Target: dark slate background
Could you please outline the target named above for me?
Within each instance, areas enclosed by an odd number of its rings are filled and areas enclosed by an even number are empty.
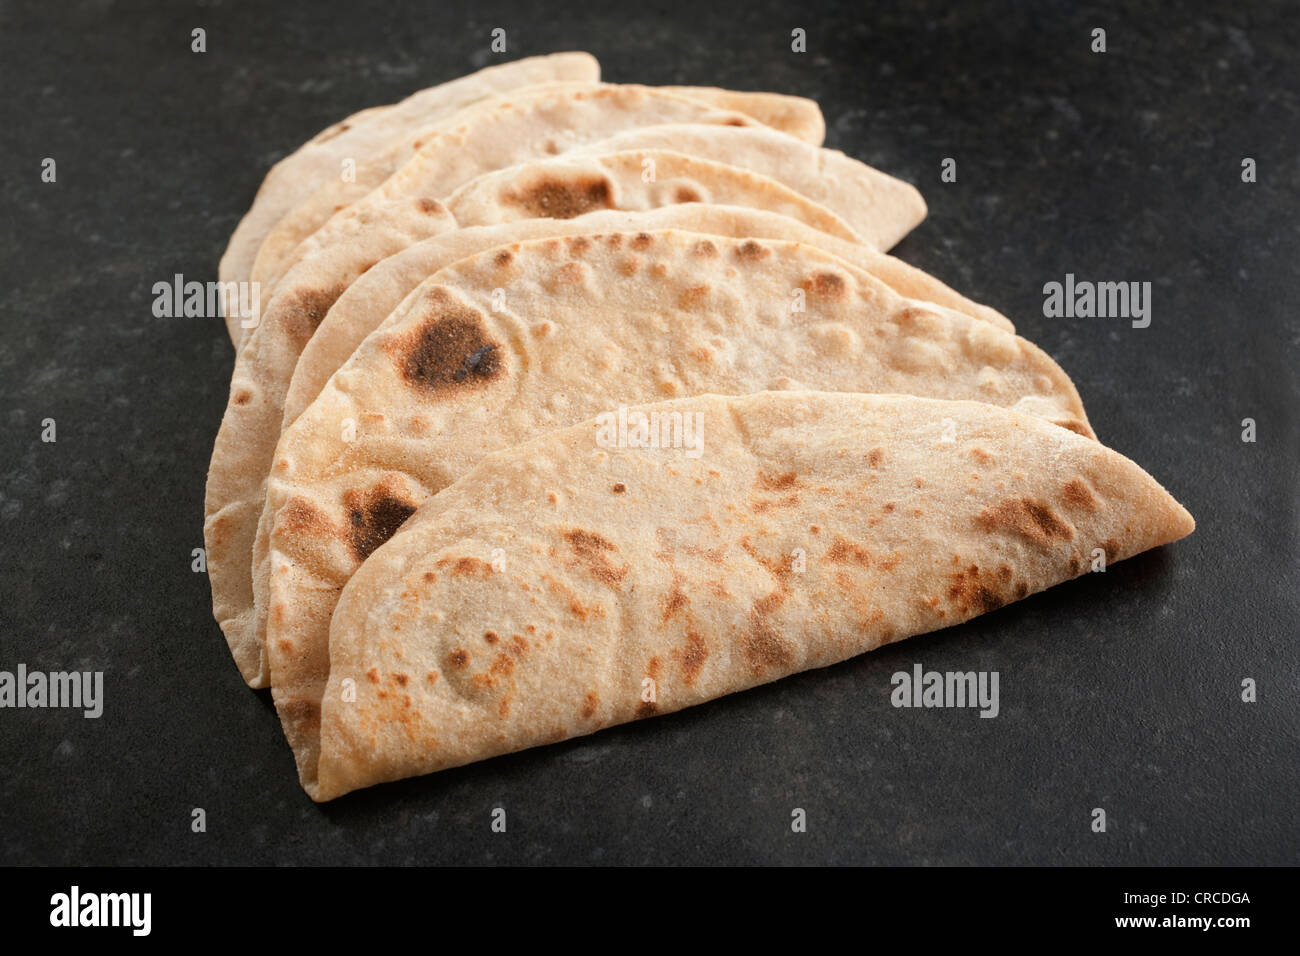
[[[104,670],[107,710],[97,722],[63,711],[0,710],[0,863],[585,863],[1274,864],[1300,861],[1297,827],[1297,316],[1300,16],[1290,4],[1125,2],[1104,10],[1054,2],[1001,6],[910,0],[893,3],[621,3],[425,2],[382,13],[331,0],[275,9],[269,4],[115,2],[0,5],[2,229],[0,262],[0,668]],[[494,62],[487,41],[494,26],[507,28],[511,57],[580,47],[600,56],[609,80],[763,88],[818,98],[828,119],[827,143],[921,186],[931,216],[895,253],[1002,310],[1073,375],[1100,436],[1160,478],[1199,520],[1195,536],[961,626],[666,718],[316,805],[301,792],[269,698],[242,685],[211,615],[206,576],[190,572],[191,549],[200,546],[204,479],[234,357],[220,321],[153,318],[151,285],[176,273],[206,281],[268,165],[337,118]],[[919,661],[932,670],[999,670],[1003,714],[890,708],[890,675]],[[1143,331],[1118,320],[1043,318],[1042,285],[1064,276],[1154,283],[1154,322]],[[1108,54],[1088,52],[1092,27],[1108,29]],[[489,812],[506,807],[509,833],[490,834]],[[1089,832],[1091,808],[1108,810],[1109,833]],[[957,158],[959,183],[940,183],[940,160]],[[788,51],[794,26],[808,30],[808,53]],[[808,833],[790,833],[791,808],[807,809]],[[1258,680],[1259,703],[1239,701],[1242,678]],[[189,52],[193,27],[208,30],[208,53]],[[40,161],[57,159],[58,184],[40,183]],[[1258,160],[1259,182],[1241,183],[1244,156]],[[207,810],[207,833],[190,832],[191,808]],[[1240,441],[1244,417],[1258,421],[1258,443]],[[57,420],[57,444],[39,440],[44,418]]]

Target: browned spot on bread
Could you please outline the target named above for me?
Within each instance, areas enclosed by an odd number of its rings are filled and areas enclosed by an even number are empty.
[[[882,447],[874,447],[867,452],[867,461],[870,467],[878,467],[883,463],[886,458],[886,450]]]
[[[799,486],[798,478],[796,472],[788,472],[776,474],[760,472],[756,481],[756,487],[765,491],[782,491],[792,489]]]
[[[637,256],[627,256],[619,263],[619,271],[626,277],[632,277],[639,271],[642,262]]]
[[[819,526],[815,524],[809,526],[810,533],[815,534],[819,534],[821,530]]]
[[[397,361],[399,372],[408,384],[423,391],[434,393],[449,393],[483,386],[501,377],[505,372],[501,345],[489,336],[477,312],[455,302],[446,290],[438,288],[430,291],[426,301],[432,306],[432,314],[410,333],[389,343],[386,348]]]
[[[1068,569],[1071,574],[1079,574],[1082,570],[1082,564],[1077,555],[1071,555],[1068,564]]]
[[[774,474],[760,472],[755,483],[756,490],[768,493],[791,492],[779,500],[758,500],[751,502],[750,507],[756,514],[762,514],[773,508],[790,507],[797,505],[800,499],[797,489],[803,486],[794,472]]]
[[[693,187],[683,184],[679,184],[674,191],[674,201],[678,203],[691,203],[704,201],[701,193]]]
[[[366,490],[350,489],[344,493],[343,500],[348,513],[347,541],[357,561],[363,561],[394,534],[416,509],[416,505],[404,498],[396,482],[386,479]]]
[[[589,691],[585,696],[581,712],[582,719],[591,719],[595,714],[599,705],[599,695],[594,691]]]
[[[717,246],[710,240],[705,239],[697,242],[691,247],[691,253],[696,256],[708,259],[717,258],[719,254]]]
[[[926,309],[913,306],[908,306],[899,310],[893,317],[895,322],[901,330],[908,332],[916,330],[921,319],[933,317],[934,313]]]
[[[441,558],[437,563],[437,567],[449,567],[451,576],[475,576],[485,579],[492,574],[492,568],[489,563],[471,556],[465,556],[457,558]]]
[[[289,722],[297,724],[306,729],[318,728],[320,724],[320,703],[299,697],[293,697],[281,702],[276,703],[283,717]]]
[[[616,482],[612,487],[612,491],[617,494],[621,494],[626,492],[626,487],[624,483],[620,482]]]
[[[681,588],[676,573],[671,589],[662,604],[662,611],[661,622],[666,622],[690,602]]]
[[[445,667],[457,670],[462,670],[468,666],[470,662],[470,655],[466,650],[458,648],[454,650],[448,655]]]
[[[681,648],[674,648],[671,653],[681,671],[684,682],[689,686],[693,684],[705,664],[709,653],[706,639],[701,634],[690,629],[686,635],[686,645]]]
[[[627,565],[620,568],[612,564],[608,556],[610,552],[617,552],[617,548],[609,541],[598,534],[580,529],[572,529],[564,533],[564,538],[573,549],[578,562],[595,578],[617,590],[619,584],[629,571]]]
[[[426,675],[426,680],[431,684],[436,683],[440,676],[438,670],[429,670]]]
[[[380,680],[379,670],[373,666],[366,674],[367,679],[372,683],[378,684]]]
[[[571,237],[568,240],[571,251],[576,255],[581,255],[587,251],[592,245],[592,241],[590,237],[580,235]]]
[[[777,583],[773,591],[755,601],[749,613],[746,629],[741,636],[741,647],[753,671],[759,674],[774,666],[787,666],[794,660],[791,649],[772,626],[768,618],[783,605],[788,593],[790,580],[793,573],[784,556],[770,558],[760,555],[747,536],[741,538],[740,545],[752,558],[766,568]]]
[[[977,564],[972,564],[966,569],[951,574],[948,596],[955,609],[962,613],[973,615],[983,614],[1001,607],[1012,599],[1008,596],[1013,571],[1009,565],[1001,565],[995,572],[983,571]]]
[[[569,606],[570,611],[577,619],[586,621],[589,618],[603,616],[603,609],[598,605],[585,605],[575,598],[571,598]]]
[[[582,263],[577,261],[570,261],[557,268],[553,274],[553,280],[559,283],[568,284],[580,283],[589,269]]]
[[[499,703],[498,708],[498,714],[501,719],[505,719],[508,715],[510,710],[510,699],[507,697],[503,697]]]
[[[235,405],[240,406],[248,404],[252,398],[252,392],[247,389],[242,388],[235,391],[232,395],[231,402]]]
[[[995,456],[984,448],[976,446],[970,449],[970,454],[979,464],[986,465],[990,464],[995,460]]]
[[[679,304],[684,308],[689,308],[697,305],[703,301],[708,295],[710,291],[710,287],[706,284],[692,286],[685,289],[681,294],[679,298]]]
[[[334,535],[333,523],[327,514],[310,499],[302,496],[294,496],[279,512],[276,519],[276,530],[296,538]]]
[[[772,255],[772,250],[753,239],[748,239],[735,246],[735,255],[743,261],[754,262],[759,261]]]
[[[402,673],[396,673],[390,678],[400,686],[405,687],[408,683],[409,679],[409,675]]]
[[[787,593],[785,580],[788,576],[788,571],[782,575],[781,583],[777,590],[755,601],[753,607],[754,612],[762,617],[772,614],[784,603]]]
[[[500,679],[507,677],[513,672],[515,665],[513,658],[504,653],[499,653],[493,660],[488,669],[473,676],[471,681],[478,690],[489,690],[496,687]]]
[[[525,210],[530,218],[570,219],[598,209],[613,208],[609,181],[605,177],[588,175],[566,178],[543,175],[534,182],[519,189],[508,192],[502,197],[505,203]]]
[[[882,507],[882,512],[887,513],[892,513],[896,507],[896,503],[892,502],[886,502]]]
[[[496,644],[499,640],[499,636],[496,632],[488,630],[484,634],[484,640],[489,644]]]
[[[623,234],[619,233],[610,233],[604,237],[607,245],[615,249],[620,248],[625,238]]]
[[[1120,554],[1120,544],[1115,538],[1109,538],[1103,544],[1103,548],[1105,553],[1107,564],[1111,563],[1118,559]]]
[[[333,305],[347,288],[342,283],[322,288],[302,289],[285,296],[277,297],[277,303],[280,310],[279,321],[281,329],[295,341],[301,343],[310,339]]]
[[[793,654],[791,649],[772,626],[758,619],[752,619],[749,627],[742,636],[742,649],[752,669],[757,675],[774,668],[788,668],[793,662]]]
[[[1047,546],[1060,542],[1073,540],[1074,535],[1073,528],[1044,503],[1027,497],[1005,499],[997,504],[984,509],[977,515],[977,522],[987,531],[1011,531],[1038,545]]]
[[[635,715],[638,719],[650,717],[657,713],[658,707],[656,701],[646,701],[642,700],[639,704],[636,710]]]
[[[669,269],[666,263],[662,262],[654,262],[650,268],[650,271],[653,276],[659,279],[663,279],[667,277]]]
[[[440,202],[430,197],[421,197],[416,200],[416,207],[422,214],[431,215],[442,212],[444,208]]]
[[[837,536],[832,546],[825,555],[826,560],[839,564],[852,564],[868,568],[872,562],[871,554],[868,550],[841,537]]]
[[[800,496],[796,493],[774,500],[761,500],[753,503],[752,508],[754,512],[759,514],[766,513],[769,509],[774,509],[794,507],[798,505],[800,501]]]
[[[526,639],[521,635],[516,633],[511,636],[511,644],[510,648],[511,652],[520,657],[524,656],[530,647]]]
[[[742,127],[750,125],[750,122],[740,117],[734,117],[725,121],[724,125]]]
[[[841,300],[847,297],[848,291],[848,285],[843,276],[833,272],[820,271],[815,273],[801,285],[804,289],[819,297],[834,300]]]
[[[502,249],[496,253],[493,259],[494,265],[499,268],[504,268],[510,265],[514,258],[514,254],[508,249]]]
[[[661,673],[661,662],[659,656],[652,656],[647,666],[647,675],[657,683],[659,681]]]
[[[1076,478],[1066,482],[1062,489],[1062,493],[1065,503],[1071,507],[1089,512],[1096,511],[1100,503],[1087,482]]]
[[[630,245],[631,248],[638,251],[643,251],[649,248],[654,242],[654,238],[652,234],[647,232],[640,232],[631,240]]]

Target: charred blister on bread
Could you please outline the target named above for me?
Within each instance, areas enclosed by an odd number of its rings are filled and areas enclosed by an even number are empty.
[[[450,395],[485,386],[503,377],[506,373],[503,345],[488,333],[482,313],[458,301],[442,287],[433,287],[425,296],[421,306],[427,313],[411,332],[397,336],[385,346],[395,361],[402,380],[411,387],[432,395]]]

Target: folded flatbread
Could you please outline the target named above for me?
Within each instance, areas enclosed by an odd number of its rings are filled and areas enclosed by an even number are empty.
[[[942,305],[1013,332],[1011,322],[992,309],[967,300],[931,276],[896,259],[862,245],[843,242],[783,216],[763,211],[705,204],[666,207],[632,215],[613,212],[590,213],[573,220],[535,219],[497,227],[473,227],[444,233],[382,261],[359,278],[333,305],[297,360],[285,399],[282,431],[318,396],[328,379],[418,284],[440,269],[470,255],[514,241],[597,232],[679,229],[731,237],[780,239],[811,244],[876,277],[902,296]],[[246,659],[245,676],[253,687],[266,686],[269,679],[264,648],[269,570],[269,536],[274,516],[269,506],[263,508],[252,549],[253,618],[247,621],[247,595],[242,591],[248,578],[241,556],[238,562],[223,548],[224,574],[231,574],[231,587],[230,618],[239,623],[225,629],[237,659]],[[295,339],[282,335],[273,350],[283,356],[284,362],[266,356],[253,367],[271,375],[281,375],[293,360]],[[268,403],[281,393],[275,382],[268,382],[258,390]],[[242,431],[248,435],[267,434],[266,426],[249,420]],[[230,524],[244,512],[231,509],[218,520]],[[233,528],[220,533],[229,542],[240,532]],[[265,499],[264,484],[259,481],[258,497]],[[251,444],[240,445],[245,454],[252,451]],[[260,471],[269,471],[269,456]],[[274,324],[268,324],[266,334],[274,333]]]
[[[345,159],[364,163],[411,127],[427,127],[476,102],[519,87],[552,81],[593,82],[599,80],[599,64],[587,53],[562,53],[507,62],[418,92],[395,105],[365,110],[327,128],[299,149],[279,161],[268,172],[250,208],[234,232],[220,263],[219,274],[221,282],[241,282],[250,280],[253,261],[265,237],[278,220],[296,204],[326,182],[339,179]],[[238,316],[229,316],[226,321],[232,340],[237,344],[243,335]]]
[[[264,485],[280,429],[285,393],[300,352],[329,308],[347,287],[376,263],[416,242],[456,227],[456,220],[439,202],[422,198],[385,200],[360,205],[352,215],[333,218],[321,232],[330,235],[299,260],[277,286],[277,292],[261,316],[261,326],[241,345],[232,378],[228,405],[214,445],[205,498],[205,535],[215,614],[243,676],[252,686],[264,686],[266,677],[261,649],[264,627],[255,616],[251,558],[255,533],[264,502]],[[466,224],[541,216],[571,217],[594,207],[636,211],[674,202],[693,202],[711,198],[741,206],[771,209],[847,240],[857,238],[841,218],[776,181],[736,167],[659,150],[624,152],[555,170],[530,170],[527,182],[515,175],[509,183],[447,201]],[[646,161],[662,176],[647,184],[642,178]],[[493,212],[493,203],[515,187],[527,193],[509,192],[501,211]],[[599,205],[591,197],[599,190]]]
[[[331,221],[309,240],[262,313],[260,327],[240,346],[227,407],[214,447],[205,500],[205,534],[215,614],[244,678],[252,686],[266,686],[267,675],[263,650],[265,609],[257,610],[251,566],[256,528],[264,503],[264,484],[281,425],[285,392],[301,351],[335,300],[356,280],[384,258],[457,225],[450,213],[438,202],[423,197],[370,201]],[[744,169],[665,150],[644,150],[512,166],[501,176],[480,177],[447,200],[461,224],[498,223],[529,217],[572,217],[599,208],[643,210],[669,203],[720,202],[775,211],[847,241],[857,237],[840,217],[775,180]],[[769,131],[763,133],[779,142],[745,136],[765,166],[800,184],[812,184],[815,148]],[[889,178],[834,155],[827,165],[837,167],[847,182]],[[889,190],[851,195],[841,206],[861,211]],[[746,130],[717,126],[718,150]],[[782,156],[803,159],[805,168],[779,163]],[[886,204],[878,219],[886,222],[894,209]],[[496,234],[495,244],[506,241],[505,233]]]
[[[274,518],[271,534],[267,648],[275,701],[305,781],[316,767],[320,699],[328,671],[327,632],[338,590],[359,565],[418,506],[491,453],[618,405],[705,392],[741,394],[768,389],[872,390],[972,399],[1015,408],[1092,436],[1077,393],[1065,373],[1033,344],[970,316],[900,297],[884,283],[810,246],[773,240],[738,240],[665,230],[657,233],[592,235],[530,241],[474,255],[439,272],[417,289],[332,378],[315,402],[282,434],[267,487]]]
[[[1151,477],[1121,454],[1037,418],[986,405],[891,395],[768,392],[741,397],[695,396],[635,410],[685,441],[637,447],[618,441],[617,415],[556,431],[488,458],[421,508],[390,541],[372,554],[343,590],[331,625],[329,682],[321,708],[322,744],[317,774],[305,787],[316,801],[385,781],[436,771],[690,706],[961,622],[1091,570],[1190,534],[1194,519]]]
[[[330,376],[419,283],[443,267],[475,253],[514,241],[588,232],[639,231],[673,228],[725,236],[782,239],[815,245],[872,274],[902,295],[950,307],[1010,331],[1011,323],[994,310],[969,301],[929,275],[863,245],[840,241],[784,216],[763,211],[705,204],[685,204],[634,214],[601,211],[570,220],[536,219],[503,226],[449,230],[439,208],[425,202],[396,200],[373,221],[350,220],[363,228],[352,241],[341,243],[295,267],[260,328],[246,341],[237,361],[227,410],[214,447],[205,506],[205,535],[214,612],[242,675],[253,688],[270,685],[264,649],[270,515],[265,507],[265,481],[278,435],[317,395]],[[374,258],[408,242],[423,229],[435,235],[371,266]]]
[[[507,97],[465,112],[420,135],[416,149],[395,169],[390,161],[378,163],[387,177],[367,194],[342,197],[339,191],[354,185],[337,180],[300,203],[276,225],[263,242],[253,266],[252,279],[261,283],[263,298],[270,294],[294,257],[298,245],[339,212],[371,200],[424,196],[443,198],[478,175],[527,160],[540,158],[603,139],[628,128],[660,124],[695,123],[748,126],[762,123],[755,115],[770,118],[804,113],[816,118],[816,143],[825,129],[819,109],[810,101],[773,94],[698,89],[674,88],[672,92],[636,85],[567,84],[559,88]],[[368,170],[358,170],[357,181],[369,185],[374,178]],[[789,104],[802,104],[798,111]]]
[[[537,219],[513,223],[507,226],[467,228],[438,235],[387,258],[365,272],[332,305],[296,363],[285,402],[282,428],[289,426],[318,395],[328,380],[373,330],[394,311],[415,287],[443,267],[479,252],[516,241],[576,234],[673,229],[738,238],[779,239],[812,245],[876,277],[904,297],[935,303],[990,323],[1007,332],[1016,331],[1009,319],[990,307],[969,300],[934,277],[891,256],[859,244],[843,242],[775,213],[711,204],[671,206],[632,215],[614,212],[594,212],[572,220]]]

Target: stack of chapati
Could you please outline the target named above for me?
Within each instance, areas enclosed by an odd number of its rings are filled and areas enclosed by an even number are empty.
[[[249,686],[270,687],[306,791],[317,800],[681,708],[953,624],[1191,532],[1192,517],[1140,467],[1097,442],[1070,378],[1003,317],[884,252],[925,217],[915,188],[821,145],[825,126],[815,102],[777,94],[602,84],[592,57],[574,52],[507,63],[353,116],[328,129],[273,167],[220,263],[223,283],[258,282],[260,311],[248,329],[227,318],[239,354],[208,478],[205,533],[215,615]]]

